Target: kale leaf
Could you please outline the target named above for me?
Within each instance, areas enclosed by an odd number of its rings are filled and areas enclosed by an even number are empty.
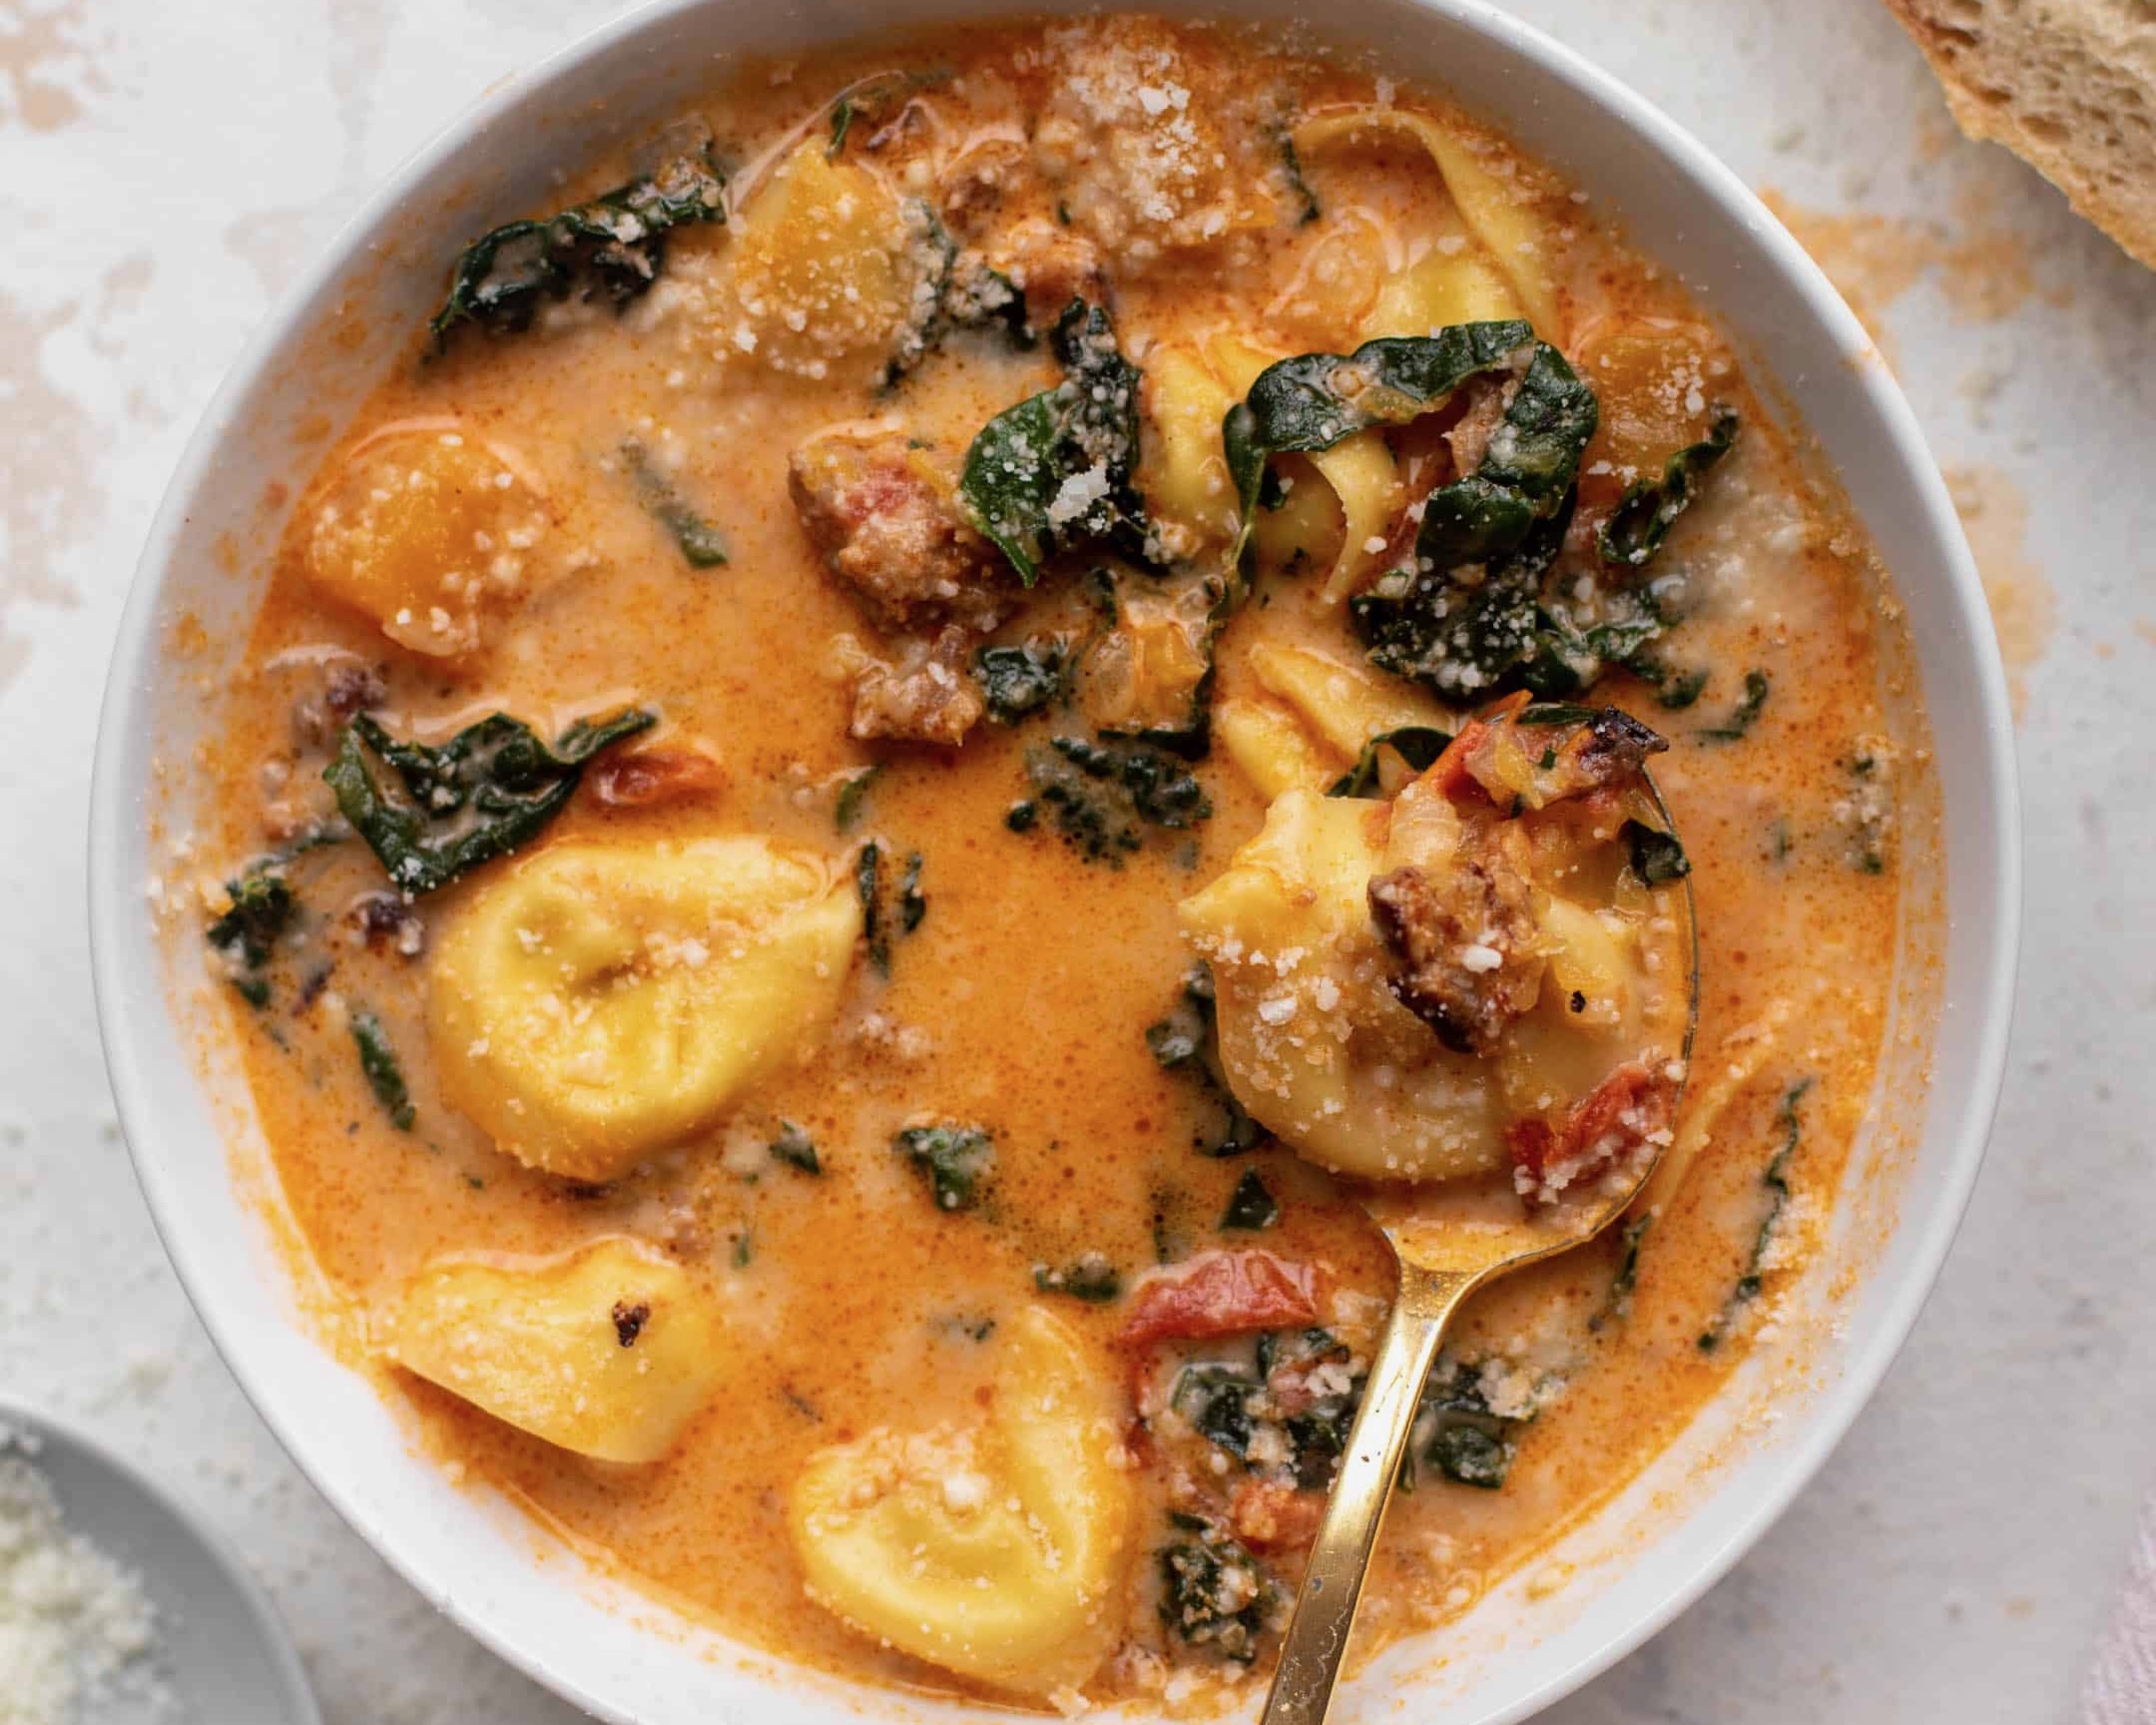
[[[1278,1220],[1281,1212],[1279,1203],[1257,1170],[1249,1167],[1245,1171],[1232,1193],[1220,1221],[1222,1231],[1256,1231],[1272,1227]]]
[[[1197,1536],[1168,1544],[1158,1552],[1162,1590],[1160,1610],[1165,1625],[1189,1646],[1211,1646],[1232,1661],[1249,1664],[1256,1656],[1259,1639],[1279,1616],[1286,1601],[1277,1583],[1242,1544],[1220,1529],[1190,1517],[1178,1519]]]
[[[866,793],[884,771],[883,763],[875,763],[852,774],[839,791],[834,808],[834,825],[840,836],[850,833],[861,814]]]
[[[1637,481],[1628,487],[1616,508],[1597,531],[1598,553],[1605,562],[1631,569],[1643,567],[1655,556],[1673,523],[1691,503],[1702,477],[1734,447],[1740,427],[1740,415],[1726,404],[1716,403],[1711,410],[1708,436],[1668,455],[1660,479]]]
[[[1766,1261],[1792,1192],[1788,1177],[1789,1166],[1802,1141],[1802,1123],[1799,1108],[1814,1081],[1809,1075],[1792,1084],[1784,1096],[1776,1117],[1783,1130],[1783,1140],[1763,1171],[1761,1183],[1766,1195],[1766,1209],[1752,1241],[1745,1269],[1727,1301],[1698,1339],[1699,1350],[1713,1353],[1724,1342],[1744,1309],[1763,1292]]]
[[[862,934],[870,962],[880,974],[887,976],[890,968],[889,935],[884,925],[880,876],[881,850],[872,840],[861,846],[855,858],[854,873],[856,893],[861,914]]]
[[[983,647],[976,652],[971,669],[991,720],[1010,725],[1064,698],[1070,689],[1071,657],[1068,647],[1059,639],[1033,637],[1018,645]]]
[[[1627,820],[1623,829],[1632,869],[1647,886],[1657,887],[1690,874],[1691,864],[1681,843],[1674,834],[1653,828],[1636,820]]]
[[[486,862],[510,854],[537,835],[574,795],[584,765],[599,752],[656,724],[656,714],[631,707],[598,722],[579,720],[549,749],[527,725],[501,712],[480,720],[437,747],[395,739],[368,714],[356,715],[345,728],[337,754],[323,773],[344,818],[380,860],[392,883],[410,895],[430,893]],[[390,770],[377,773],[374,758]]]
[[[687,503],[668,478],[656,469],[642,443],[632,439],[622,447],[640,498],[649,514],[674,540],[685,562],[692,568],[700,570],[726,565],[730,559],[727,543],[722,532]]]
[[[1144,1034],[1149,1049],[1163,1069],[1190,1072],[1203,1092],[1203,1121],[1193,1137],[1193,1148],[1201,1155],[1219,1159],[1253,1150],[1265,1141],[1268,1133],[1246,1111],[1225,1080],[1218,1048],[1214,985],[1210,971],[1201,962],[1187,973],[1180,998],[1168,1015],[1147,1028]]]
[[[946,1126],[904,1128],[894,1137],[892,1146],[928,1181],[936,1208],[950,1212],[972,1209],[981,1201],[996,1164],[991,1135],[977,1126]]]
[[[601,295],[619,309],[648,290],[664,270],[667,233],[678,226],[725,221],[724,181],[706,146],[671,157],[653,171],[591,201],[546,219],[516,221],[491,230],[462,253],[453,268],[448,295],[429,325],[436,353],[442,352],[455,328],[468,321],[498,336],[527,330],[544,300]]]
[[[1005,818],[1012,831],[1030,831],[1045,806],[1065,840],[1090,861],[1104,861],[1119,866],[1124,856],[1140,850],[1147,829],[1185,830],[1210,817],[1212,810],[1203,788],[1184,762],[1159,748],[1136,742],[1094,742],[1074,736],[1057,736],[1046,749],[1028,750],[1025,767],[1034,794],[1015,806]]]
[[[1000,329],[1013,350],[1030,350],[1037,342],[1023,293],[1007,275],[990,267],[976,252],[961,250],[935,213],[924,203],[909,200],[904,215],[935,262],[928,280],[914,294],[909,314],[897,335],[879,382],[880,392],[890,393],[952,333],[968,329]]]
[[[1131,481],[1139,454],[1139,370],[1122,355],[1107,311],[1074,298],[1053,327],[1051,341],[1066,374],[1056,387],[1029,397],[991,419],[969,446],[958,492],[979,530],[1003,551],[1024,584],[1031,587],[1041,561],[1074,545],[1106,539],[1143,539],[1144,507]]]
[[[806,1129],[794,1122],[782,1120],[778,1134],[768,1147],[770,1153],[775,1159],[810,1176],[819,1176],[822,1171],[815,1145]]]
[[[1034,1283],[1039,1292],[1062,1294],[1087,1303],[1097,1304],[1110,1302],[1119,1297],[1122,1287],[1120,1274],[1103,1254],[1090,1251],[1065,1268],[1034,1267]]]
[[[1537,347],[1531,326],[1521,319],[1454,324],[1429,337],[1386,337],[1366,342],[1349,355],[1314,353],[1278,360],[1255,379],[1244,400],[1229,410],[1223,424],[1224,447],[1243,522],[1230,557],[1238,563],[1251,533],[1268,460],[1277,453],[1325,451],[1354,433],[1374,426],[1404,424],[1438,407],[1468,379],[1514,368],[1522,354]]]
[[[1387,753],[1412,773],[1419,774],[1432,766],[1452,740],[1450,734],[1430,727],[1408,726],[1382,733],[1366,742],[1353,766],[1326,792],[1329,798],[1366,798],[1384,795],[1381,767]]]
[[[1744,681],[1744,694],[1723,725],[1700,730],[1695,734],[1704,740],[1720,743],[1733,743],[1745,737],[1762,713],[1771,691],[1771,680],[1762,669],[1747,670]]]
[[[398,1131],[409,1131],[416,1115],[397,1056],[380,1022],[370,1011],[354,1011],[350,1023],[361,1069],[372,1092]]]
[[[265,973],[275,943],[289,925],[297,902],[281,870],[282,859],[259,859],[226,885],[231,905],[209,924],[205,938],[223,961],[229,980],[250,1004],[259,1008],[268,1002],[270,987]]]

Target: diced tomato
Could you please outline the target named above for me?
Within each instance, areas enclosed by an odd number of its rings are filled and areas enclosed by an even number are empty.
[[[1317,1319],[1316,1270],[1310,1264],[1286,1262],[1265,1251],[1211,1252],[1147,1282],[1139,1291],[1117,1340],[1120,1345],[1138,1348],[1169,1339],[1200,1339],[1309,1325]]]
[[[1236,1486],[1230,1504],[1230,1523],[1237,1537],[1253,1547],[1273,1549],[1299,1549],[1313,1542],[1324,1513],[1326,1498],[1324,1492],[1298,1489],[1283,1482],[1251,1478]]]
[[[1592,1091],[1574,1103],[1555,1125],[1539,1116],[1514,1121],[1506,1130],[1507,1147],[1515,1170],[1524,1175],[1523,1190],[1538,1190],[1552,1174],[1562,1173],[1566,1185],[1592,1178],[1629,1155],[1671,1121],[1675,1086],[1664,1071],[1634,1060],[1616,1068]]]
[[[710,794],[724,786],[725,772],[717,760],[697,749],[655,747],[607,757],[593,771],[593,791],[599,803],[608,808],[637,808],[661,806]]]

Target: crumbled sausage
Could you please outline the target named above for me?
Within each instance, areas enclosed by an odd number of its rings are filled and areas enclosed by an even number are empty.
[[[903,634],[955,622],[983,633],[994,626],[1015,595],[1015,579],[1002,557],[965,519],[950,470],[901,431],[837,427],[818,433],[793,452],[789,480],[798,515],[834,576],[851,591],[876,626]]]
[[[302,749],[325,746],[354,715],[382,705],[387,699],[387,689],[375,669],[356,659],[341,659],[329,665],[320,686],[299,696],[292,705],[290,720],[293,739]]]
[[[850,734],[857,739],[891,739],[949,745],[959,744],[985,711],[982,695],[967,669],[967,653],[973,639],[965,630],[953,626],[941,629],[932,637],[903,640],[894,660],[863,656],[854,672]]]
[[[389,945],[406,958],[415,957],[424,950],[425,924],[416,909],[397,891],[379,891],[365,894],[353,904],[348,916],[369,948],[375,950]]]
[[[1486,829],[1486,841],[1463,840],[1461,853],[1444,862],[1406,864],[1370,880],[1367,895],[1373,921],[1402,966],[1387,982],[1396,998],[1428,1024],[1446,1046],[1463,1053],[1490,1052],[1512,1022],[1534,1006],[1546,963],[1536,944],[1531,885],[1517,854],[1524,840],[1510,825]]]

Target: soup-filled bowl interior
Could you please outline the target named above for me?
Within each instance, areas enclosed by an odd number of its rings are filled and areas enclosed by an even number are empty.
[[[606,1716],[669,1721],[728,1705],[928,1714],[991,1700],[1179,1709],[1252,1702],[1389,1285],[1352,1181],[1473,1180],[1528,1212],[1642,1154],[1665,1165],[1626,1227],[1483,1302],[1441,1364],[1364,1613],[1375,1658],[1343,1696],[1350,1718],[1399,1692],[1514,1718],[1635,1644],[1732,1560],[1825,1455],[1906,1331],[1960,1210],[1995,1090],[2016,909],[2004,707],[1980,598],[1905,409],[1852,318],[1754,202],[1654,115],[1516,26],[1469,9],[1370,3],[1319,34],[1102,19],[869,38],[848,8],[663,7],[609,30],[488,103],[401,175],[234,375],[168,498],[128,615],[101,738],[91,863],[99,996],[122,1114],[167,1245],[234,1370],[324,1493],[419,1586],[507,1656]],[[1671,895],[1697,895],[1702,983],[1689,1069],[1688,923]]]

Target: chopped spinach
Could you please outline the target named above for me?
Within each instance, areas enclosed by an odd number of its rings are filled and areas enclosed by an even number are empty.
[[[908,853],[900,879],[898,898],[899,927],[901,934],[910,934],[916,930],[926,915],[927,900],[920,887],[923,859],[920,853]]]
[[[1051,637],[1029,639],[1018,645],[982,647],[974,656],[972,671],[991,720],[1010,725],[1067,697],[1073,663],[1066,643]]]
[[[1627,820],[1622,833],[1629,848],[1629,860],[1634,872],[1650,887],[1659,886],[1690,874],[1691,864],[1681,843],[1674,834],[1650,827],[1636,820]]]
[[[1755,669],[1747,671],[1744,681],[1744,693],[1724,725],[1698,731],[1696,735],[1705,740],[1720,743],[1736,742],[1744,738],[1761,715],[1771,690],[1771,683],[1766,671]]]
[[[1268,1134],[1245,1110],[1225,1080],[1218,1051],[1213,980],[1209,971],[1202,963],[1187,973],[1181,997],[1166,1017],[1145,1029],[1145,1039],[1156,1060],[1166,1069],[1188,1071],[1202,1090],[1203,1121],[1193,1137],[1193,1147],[1201,1155],[1220,1159],[1250,1151],[1264,1142]]]
[[[1180,1370],[1169,1398],[1170,1406],[1198,1435],[1240,1460],[1247,1460],[1251,1441],[1261,1419],[1265,1388],[1263,1372],[1255,1374],[1234,1363],[1206,1362],[1189,1365]]]
[[[267,1004],[270,985],[265,973],[275,942],[290,924],[297,902],[281,870],[281,859],[259,859],[226,885],[231,905],[209,924],[205,937],[223,961],[228,976],[244,999],[257,1008]]]
[[[1511,1433],[1521,1422],[1495,1416],[1480,1386],[1480,1368],[1455,1361],[1449,1374],[1434,1370],[1425,1386],[1416,1431],[1421,1439],[1420,1460],[1453,1482],[1488,1489],[1502,1487],[1515,1449]]]
[[[726,565],[730,558],[723,533],[684,501],[672,483],[653,466],[642,444],[632,440],[623,445],[623,455],[647,512],[673,539],[685,562],[692,568],[700,570]]]
[[[1644,1240],[1653,1220],[1651,1212],[1628,1222],[1621,1230],[1618,1265],[1611,1284],[1607,1314],[1623,1320],[1629,1316],[1637,1281],[1639,1263]],[[1600,1328],[1601,1320],[1598,1316],[1592,1327]]]
[[[1630,569],[1641,568],[1655,556],[1671,526],[1694,499],[1694,492],[1706,473],[1734,447],[1741,422],[1735,409],[1717,402],[1711,410],[1708,436],[1668,455],[1660,479],[1637,481],[1627,488],[1615,510],[1598,530],[1597,547],[1603,561]]]
[[[1440,1426],[1424,1452],[1424,1460],[1455,1482],[1490,1489],[1503,1486],[1512,1452],[1507,1444],[1479,1427],[1464,1421]]]
[[[1196,1521],[1193,1537],[1175,1541],[1158,1552],[1162,1587],[1161,1614],[1165,1625],[1187,1645],[1212,1647],[1231,1661],[1249,1664],[1256,1656],[1259,1639],[1280,1615],[1286,1600],[1277,1583],[1241,1543],[1212,1525]],[[1188,1527],[1196,1518],[1182,1517],[1178,1521]]]
[[[1140,450],[1139,369],[1122,355],[1107,311],[1074,299],[1053,327],[1051,342],[1065,372],[1062,382],[996,415],[975,437],[968,451],[958,491],[979,530],[1003,551],[1024,584],[1030,587],[1044,558],[1074,545],[1098,540],[1143,538],[1144,509],[1131,481]]]
[[[1702,667],[1678,672],[1653,653],[1642,647],[1623,659],[1624,669],[1655,690],[1657,704],[1666,710],[1675,711],[1687,709],[1696,703],[1710,681],[1710,672]]]
[[[354,1011],[349,1024],[357,1050],[360,1067],[372,1092],[398,1131],[409,1131],[416,1116],[397,1057],[382,1025],[370,1011]]]
[[[429,325],[436,353],[442,352],[454,330],[466,321],[499,336],[527,330],[544,300],[601,296],[619,308],[646,292],[664,270],[667,232],[679,226],[725,221],[724,182],[707,146],[669,158],[652,172],[590,202],[543,220],[522,220],[495,228],[464,251],[453,268],[448,295]]]
[[[429,893],[485,862],[512,853],[537,835],[570,801],[586,763],[606,748],[653,726],[657,715],[631,707],[598,722],[579,720],[549,748],[522,722],[498,712],[466,728],[438,747],[395,739],[368,714],[359,714],[345,727],[336,756],[323,773],[344,818],[380,860],[392,883],[410,895]],[[390,775],[376,774],[369,757],[385,763]]]
[[[1245,1171],[1232,1193],[1221,1219],[1220,1226],[1223,1231],[1258,1231],[1272,1226],[1280,1219],[1280,1205],[1257,1170],[1252,1168]]]
[[[1381,762],[1386,751],[1412,773],[1420,773],[1432,766],[1452,740],[1448,733],[1428,727],[1408,726],[1379,734],[1364,745],[1354,765],[1326,792],[1329,798],[1368,798],[1382,795]]]
[[[839,791],[834,810],[834,822],[837,832],[842,836],[850,833],[858,820],[866,793],[883,772],[883,764],[876,763],[854,773]]]
[[[1803,1139],[1799,1107],[1814,1081],[1808,1075],[1794,1083],[1784,1095],[1777,1117],[1783,1132],[1782,1142],[1769,1161],[1760,1179],[1766,1195],[1766,1208],[1750,1247],[1745,1269],[1721,1311],[1716,1314],[1698,1340],[1700,1350],[1712,1353],[1726,1339],[1744,1308],[1761,1295],[1767,1257],[1792,1192],[1787,1170]]]
[[[880,877],[881,850],[873,841],[862,845],[856,855],[854,867],[855,885],[862,919],[862,933],[869,959],[878,972],[887,976],[890,968],[890,936],[884,923]]]
[[[913,1167],[927,1179],[936,1208],[951,1212],[973,1209],[981,1200],[996,1163],[990,1133],[976,1126],[945,1126],[904,1128],[893,1139],[893,1150],[906,1157]]]
[[[782,1120],[777,1136],[768,1147],[773,1158],[808,1175],[819,1176],[822,1171],[815,1145],[805,1128],[794,1122]]]
[[[1094,742],[1074,736],[1057,736],[1046,747],[1027,751],[1026,770],[1034,795],[1011,810],[1005,821],[1014,831],[1029,831],[1043,807],[1052,815],[1060,835],[1085,858],[1119,866],[1125,855],[1140,850],[1147,829],[1186,831],[1213,813],[1202,786],[1183,762],[1159,748],[1136,742]]]
[[[1282,161],[1281,168],[1291,193],[1299,208],[1296,226],[1307,226],[1318,221],[1323,213],[1320,201],[1305,177],[1291,130],[1283,124],[1279,134]]]
[[[1277,361],[1256,378],[1244,400],[1229,410],[1223,425],[1224,449],[1243,521],[1230,560],[1239,561],[1252,529],[1268,460],[1281,452],[1319,452],[1372,426],[1404,424],[1439,406],[1469,378],[1511,370],[1537,347],[1531,326],[1521,319],[1454,324],[1429,337],[1386,337],[1364,343],[1350,354],[1310,353]]]
[[[1060,1270],[1038,1265],[1033,1272],[1035,1285],[1040,1292],[1062,1294],[1087,1303],[1105,1303],[1117,1299],[1122,1291],[1121,1275],[1103,1254],[1090,1251]]]

